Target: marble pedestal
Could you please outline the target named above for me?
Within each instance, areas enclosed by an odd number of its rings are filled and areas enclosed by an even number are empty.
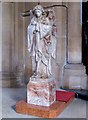
[[[36,102],[35,104],[31,104],[26,101],[27,100],[22,100],[16,103],[16,111],[17,113],[31,115],[40,117],[45,118],[56,118],[59,114],[60,116],[61,111],[62,113],[64,109],[71,103],[75,96],[75,93],[72,94],[71,92],[70,94],[66,92],[63,93],[62,91],[56,91],[54,92],[58,94],[55,96],[54,96],[56,99],[55,103],[53,100],[53,104],[49,105],[51,106],[46,106],[36,105],[34,105],[38,103]],[[52,81],[48,81],[48,85],[47,83],[48,86],[51,82],[52,84]],[[64,99],[63,97],[59,94],[64,94]],[[48,103],[50,104],[48,100],[47,104]],[[33,100],[33,96],[31,96],[32,98]],[[43,87],[44,89],[46,88],[44,87]],[[42,94],[43,96],[43,93]],[[35,97],[34,98],[35,100]]]
[[[27,103],[41,106],[49,106],[56,101],[56,87],[55,80],[52,78],[48,79],[50,78],[45,79],[37,78],[30,78],[30,80],[27,86]]]

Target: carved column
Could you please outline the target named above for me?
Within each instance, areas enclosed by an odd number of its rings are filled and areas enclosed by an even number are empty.
[[[68,62],[71,63],[81,63],[82,57],[81,53],[82,45],[82,36],[81,31],[82,27],[81,22],[81,12],[80,14],[81,10],[81,3],[76,3],[72,2],[74,3],[69,3],[68,6],[68,37],[69,35],[68,39],[69,37],[68,42]]]
[[[68,3],[68,64],[65,66],[64,71],[64,87],[74,89],[86,89],[87,75],[86,77],[85,70],[85,66],[83,66],[82,61],[82,34],[81,30],[82,32],[81,16],[81,4],[79,1],[78,3],[72,2],[73,3]]]
[[[0,74],[2,74],[2,86],[5,87],[9,87],[13,86],[14,87],[19,85],[23,85],[24,65],[25,49],[25,37],[24,39],[25,34],[24,31],[25,23],[20,14],[21,12],[25,10],[25,3],[21,3],[17,2],[16,3],[12,2],[3,2],[2,5],[2,71],[1,69]]]
[[[25,10],[25,3],[21,3],[17,2],[15,4],[15,13],[14,17],[15,16],[14,20],[15,26],[15,30],[14,34],[15,38],[14,47],[14,54],[12,62],[13,60],[13,70],[16,76],[16,80],[19,86],[25,85],[24,84],[24,74],[25,70],[24,66],[25,68],[24,63],[25,61],[24,60],[25,54],[24,56],[25,52],[25,40],[26,42],[24,30],[25,24],[24,20],[21,15],[21,12]],[[15,55],[15,60],[14,58]]]
[[[12,84],[16,85],[15,84],[15,77],[12,71],[12,52],[13,44],[12,44],[14,40],[14,20],[13,22],[14,18],[14,3],[5,2],[5,4],[3,1],[2,6],[2,16],[1,14],[2,22],[2,70],[0,72],[0,77],[2,74],[2,86],[5,87],[10,87],[11,85]]]

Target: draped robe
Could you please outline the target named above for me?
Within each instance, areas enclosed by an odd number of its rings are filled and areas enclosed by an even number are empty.
[[[42,78],[46,78],[50,76],[51,74],[52,76],[51,61],[51,57],[55,58],[56,46],[56,40],[54,36],[52,36],[52,26],[48,17],[43,17],[40,19],[39,19],[35,17],[34,16],[31,20],[31,21],[28,27],[28,34],[27,32],[28,38],[28,50],[32,58],[32,69],[34,73],[36,73],[37,76]]]

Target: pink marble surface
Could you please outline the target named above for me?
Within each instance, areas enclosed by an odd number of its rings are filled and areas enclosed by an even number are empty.
[[[40,78],[39,80],[31,81],[30,80],[27,86],[27,103],[38,105],[43,106],[49,106],[54,102],[56,101],[56,85],[54,80],[52,79],[46,79],[48,80],[43,79],[41,80]]]

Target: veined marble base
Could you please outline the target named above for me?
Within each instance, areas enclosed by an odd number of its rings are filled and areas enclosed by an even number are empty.
[[[27,103],[36,105],[45,106],[49,106],[56,101],[56,84],[54,79],[52,78],[49,79],[48,77],[48,79],[34,78],[31,77],[29,82],[27,86]]]

